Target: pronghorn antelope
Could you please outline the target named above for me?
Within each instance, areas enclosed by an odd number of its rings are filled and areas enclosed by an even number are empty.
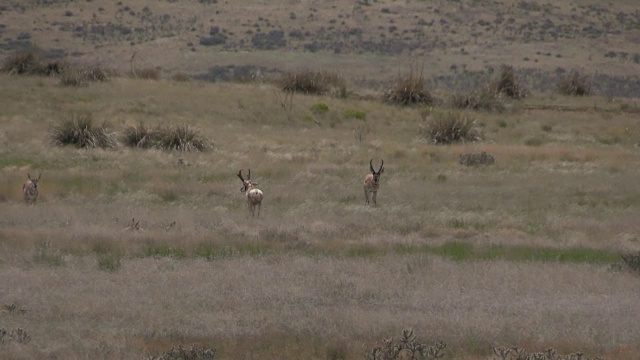
[[[247,179],[244,179],[242,175],[242,171],[241,169],[237,175],[243,183],[243,187],[239,190],[245,193],[246,197],[247,197],[248,207],[252,217],[254,217],[255,211],[256,206],[258,210],[258,217],[260,216],[260,212],[261,204],[263,197],[263,192],[255,187],[259,183],[250,181],[250,170],[249,168]]]
[[[372,158],[370,164],[370,168],[371,174],[366,175],[364,182],[364,186],[365,200],[366,204],[370,204],[370,198],[373,202],[374,207],[377,205],[376,201],[378,188],[379,188],[380,175],[384,172],[384,163],[383,159],[380,167],[378,171],[375,170],[372,164]]]
[[[37,178],[32,178],[28,172],[28,179],[23,185],[22,189],[23,193],[23,197],[26,203],[35,205],[38,195],[38,183],[41,177],[41,172]]]

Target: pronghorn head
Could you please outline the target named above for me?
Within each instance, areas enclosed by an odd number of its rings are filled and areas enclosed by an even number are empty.
[[[380,167],[378,171],[375,170],[372,164],[373,159],[371,159],[370,164],[370,170],[373,176],[373,182],[374,184],[378,184],[380,179],[380,175],[384,172],[384,163],[383,159]]]
[[[249,190],[259,184],[256,182],[252,182],[250,179],[250,168],[248,171],[247,179],[244,179],[242,175],[242,171],[241,169],[237,175],[241,180],[243,182],[243,186],[240,190],[241,192],[245,192]]]
[[[37,185],[41,177],[41,172],[37,178],[32,178],[30,175],[30,173],[28,173],[28,178],[31,183],[32,183],[34,188],[37,188]]]

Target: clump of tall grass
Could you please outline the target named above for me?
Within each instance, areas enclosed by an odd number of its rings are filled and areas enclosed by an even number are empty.
[[[504,105],[500,99],[500,94],[496,90],[495,85],[489,85],[465,94],[455,94],[451,99],[451,106],[455,108],[477,110],[497,111],[499,112],[504,110]]]
[[[623,261],[627,268],[635,272],[636,272],[640,273],[640,252],[636,252],[634,253],[626,253],[621,255]]]
[[[156,148],[166,150],[177,150],[185,152],[198,152],[211,150],[213,147],[213,143],[201,135],[199,131],[186,125],[166,127],[158,127],[154,129],[149,129],[142,124],[138,125],[128,126],[124,131],[121,139],[125,146],[143,148]]]
[[[592,82],[588,78],[588,77],[577,70],[571,70],[568,75],[560,79],[557,85],[557,88],[559,92],[566,95],[577,96],[585,96],[592,95],[593,91]]]
[[[402,333],[402,337],[396,340],[394,338],[384,339],[381,346],[377,346],[365,353],[365,360],[378,360],[382,359],[386,360],[405,359],[424,359],[431,358],[436,359],[441,358],[445,355],[444,350],[447,344],[441,340],[433,345],[429,345],[425,343],[417,342],[417,338],[412,329],[405,329]]]
[[[161,72],[158,68],[148,67],[149,68],[136,69],[132,69],[132,70],[129,75],[133,78],[138,79],[159,80],[161,76]]]
[[[283,91],[289,93],[299,93],[317,95],[331,94],[346,98],[346,83],[344,79],[337,74],[331,72],[311,71],[301,71],[299,72],[291,72],[283,74],[275,83]]]
[[[425,122],[421,127],[421,131],[429,142],[436,144],[450,144],[462,142],[473,142],[481,140],[480,134],[475,125],[475,119],[464,113],[460,112],[454,112],[436,113],[432,112],[424,117]]]
[[[3,62],[3,71],[14,74],[42,74],[45,67],[41,53],[36,48],[30,48],[25,50],[19,50],[7,56]]]
[[[127,126],[124,130],[122,134],[121,140],[124,145],[129,147],[148,148],[152,147],[155,145],[153,137],[153,133],[151,129],[147,128],[144,124],[140,123],[139,125],[133,125]]]
[[[58,122],[52,129],[50,133],[51,138],[54,144],[61,146],[68,145],[72,145],[81,148],[112,148],[116,146],[116,134],[112,132],[105,121],[102,125],[96,126],[94,123],[92,114],[88,112],[82,112],[80,113],[73,113]]]
[[[431,105],[435,103],[435,99],[429,90],[425,87],[425,80],[422,73],[416,74],[412,69],[408,74],[400,75],[396,81],[384,92],[383,97],[384,101],[394,104],[405,105],[420,104]]]
[[[516,79],[514,70],[512,66],[503,65],[502,68],[499,79],[492,85],[496,94],[506,96],[515,99],[519,99],[523,98],[527,96],[527,91],[518,83]]]
[[[69,68],[64,71],[60,79],[61,86],[85,86],[92,82],[104,82],[110,80],[111,72],[104,69],[99,66],[95,66],[93,67],[89,67]]]

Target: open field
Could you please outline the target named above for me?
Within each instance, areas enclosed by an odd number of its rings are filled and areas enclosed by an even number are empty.
[[[0,316],[0,328],[23,329],[31,336],[26,344],[10,341],[0,346],[3,358],[140,358],[183,344],[196,343],[216,348],[220,357],[237,359],[272,358],[358,359],[384,337],[398,336],[403,328],[413,327],[420,338],[429,343],[444,339],[448,358],[490,358],[492,346],[518,346],[540,351],[552,346],[563,353],[579,351],[612,359],[636,359],[640,353],[638,328],[640,280],[636,273],[607,271],[621,253],[639,251],[640,190],[636,187],[640,166],[638,99],[572,98],[556,95],[537,96],[509,104],[503,113],[471,112],[483,137],[482,142],[438,147],[427,142],[420,130],[425,112],[447,111],[441,108],[397,107],[374,101],[295,95],[291,107],[282,108],[276,87],[267,83],[222,83],[154,81],[118,78],[84,87],[61,87],[57,78],[0,76],[0,96],[0,185],[0,302],[26,308],[24,313],[6,310]],[[96,123],[108,122],[113,132],[122,132],[127,125],[187,124],[214,142],[212,152],[188,153],[118,147],[105,150],[54,146],[49,138],[53,125],[77,112],[91,112]],[[248,168],[266,195],[260,219],[249,218],[236,172]],[[361,182],[371,158],[386,161],[376,208],[365,206]],[[28,172],[42,175],[37,206],[24,205],[20,190]],[[468,168],[457,163],[460,153],[486,151],[496,157],[495,165]],[[123,231],[134,217],[145,231]],[[329,109],[321,114],[310,110],[321,102]],[[349,116],[359,111],[366,115],[360,119]]]
[[[337,1],[170,0],[162,1],[11,0],[0,2],[0,195],[0,359],[141,359],[192,344],[215,349],[220,359],[361,359],[385,338],[398,337],[409,327],[427,346],[446,341],[445,359],[494,359],[493,346],[523,347],[530,351],[555,350],[616,359],[640,359],[640,188],[640,14],[636,0],[546,2],[539,0],[371,0]],[[490,112],[454,109],[455,99],[469,99],[498,75],[507,64],[528,96],[517,101],[501,95]],[[344,82],[327,95],[287,95],[272,80],[301,69],[329,73]],[[381,100],[393,81],[410,73],[436,98],[432,105],[395,106]],[[470,120],[481,141],[435,146],[425,130],[446,117]],[[105,148],[60,147],[66,124],[79,119],[104,127]],[[126,146],[140,133],[145,147],[173,140],[180,129],[198,136],[207,151],[195,152]],[[249,169],[265,195],[260,218],[250,218],[237,171]],[[38,72],[54,76],[24,76],[6,65],[16,51],[32,49],[42,57]],[[558,94],[558,81],[576,68],[592,86],[595,96],[573,97]],[[362,182],[372,158],[376,168],[384,158],[377,208],[365,205]],[[42,174],[36,206],[25,205],[21,189],[28,177]],[[465,167],[459,160],[483,152],[495,157],[495,164]],[[622,254],[638,254],[637,263],[622,262]],[[141,229],[125,231],[135,219]]]

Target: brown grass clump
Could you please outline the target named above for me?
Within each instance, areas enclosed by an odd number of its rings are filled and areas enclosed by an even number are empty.
[[[583,74],[577,70],[572,70],[568,75],[560,80],[557,85],[557,88],[559,92],[566,95],[577,96],[586,96],[593,95],[593,89],[591,80],[588,79],[586,75]]]
[[[425,82],[423,73],[417,74],[412,70],[409,74],[401,75],[399,77],[384,94],[383,98],[386,102],[403,105],[422,104],[431,105],[435,103],[435,99],[425,86]]]
[[[504,105],[500,99],[500,94],[496,91],[494,86],[490,85],[466,94],[457,94],[452,97],[451,102],[451,107],[462,109],[480,110],[495,111],[500,112],[504,110]]]
[[[50,134],[52,141],[57,145],[72,145],[81,148],[112,148],[116,145],[114,133],[110,131],[109,127],[106,122],[99,126],[94,126],[92,114],[87,112],[81,113],[72,113],[53,127]]]
[[[60,79],[61,86],[85,86],[92,82],[104,82],[109,80],[111,76],[111,72],[98,66],[93,66],[95,67],[77,68],[73,69],[69,68],[64,71]]]
[[[526,90],[522,88],[516,79],[514,70],[512,66],[503,65],[500,77],[493,85],[494,88],[497,95],[504,95],[511,98],[515,99],[519,99],[523,98],[527,96]]]
[[[199,131],[188,126],[159,127],[155,129],[149,129],[143,123],[136,126],[129,126],[125,129],[121,138],[124,145],[129,147],[148,148],[155,148],[167,150],[177,150],[185,152],[197,151],[196,152],[209,150],[213,148],[213,143],[204,137],[200,135]]]
[[[456,112],[448,112],[444,113],[433,113],[425,118],[426,124],[423,124],[422,131],[429,141],[435,144],[449,144],[463,142],[474,142],[480,140],[480,135],[478,131],[475,127],[475,119],[464,113]]]
[[[331,93],[342,97],[346,97],[346,84],[343,78],[337,74],[329,72],[309,71],[302,71],[283,74],[281,78],[275,82],[284,92],[293,93],[298,93],[320,95]]]
[[[151,129],[147,128],[144,124],[140,123],[139,125],[131,125],[126,127],[122,135],[121,140],[124,145],[128,147],[149,148],[154,146]]]

